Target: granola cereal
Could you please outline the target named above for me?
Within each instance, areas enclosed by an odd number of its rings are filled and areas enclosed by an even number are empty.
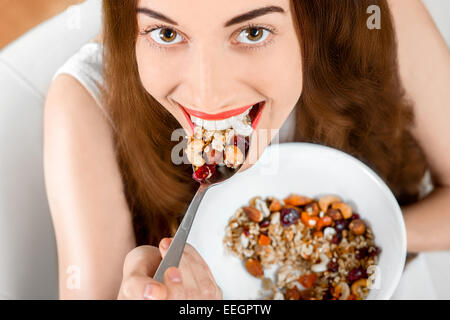
[[[244,261],[244,266],[250,274],[261,279],[262,285],[260,294],[263,299],[310,300],[361,300],[367,298],[372,280],[370,276],[374,271],[381,251],[376,245],[371,229],[349,205],[336,196],[325,196],[318,200],[296,194],[292,194],[282,200],[272,197],[253,197],[247,205],[237,209],[227,225],[223,242],[227,249]],[[270,279],[264,274],[264,270],[273,266],[277,267],[275,279]]]
[[[236,170],[244,163],[249,147],[250,137],[253,131],[252,122],[261,108],[262,103],[257,103],[241,114],[224,120],[210,121],[205,120],[191,116],[191,119],[194,124],[193,135],[188,138],[187,146],[185,150],[188,161],[192,164],[193,170],[193,179],[202,183],[215,175],[217,166],[230,168]]]

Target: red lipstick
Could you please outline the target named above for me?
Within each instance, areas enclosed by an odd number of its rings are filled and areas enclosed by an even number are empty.
[[[238,115],[242,113],[248,109],[254,105],[251,105],[219,113],[215,114],[209,114],[199,111],[187,108],[180,105],[188,114],[205,120],[221,120],[225,119]]]
[[[190,117],[191,115],[205,120],[220,120],[228,118],[242,113],[251,107],[254,106],[249,114],[251,121],[251,123],[254,130],[260,119],[262,113],[262,109],[263,109],[265,105],[265,100],[254,105],[247,106],[231,110],[216,114],[209,114],[194,110],[183,107],[182,105],[178,103],[179,107],[182,109],[183,113],[187,120],[193,132],[195,127],[196,126],[192,122]]]

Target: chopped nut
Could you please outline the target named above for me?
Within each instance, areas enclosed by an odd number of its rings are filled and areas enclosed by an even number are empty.
[[[259,196],[256,196],[252,198],[249,201],[249,205],[253,207],[256,207],[256,201],[257,199],[261,200],[263,199]]]
[[[332,208],[335,209],[339,209],[342,214],[343,218],[346,219],[350,218],[352,215],[352,211],[351,207],[347,204],[342,202],[333,202],[332,204]]]
[[[328,196],[321,197],[319,200],[319,206],[322,211],[326,212],[330,204],[335,201],[340,201],[340,198],[336,196],[332,195],[328,195]]]
[[[256,199],[255,202],[255,207],[261,212],[262,212],[264,218],[265,216],[265,218],[269,216],[270,216],[270,211],[268,207],[267,206],[266,202],[260,199]]]
[[[367,287],[368,282],[366,278],[362,278],[354,282],[351,286],[351,291],[354,296],[359,297],[361,296],[361,289]]]
[[[360,235],[364,234],[366,228],[364,223],[363,221],[359,219],[354,219],[356,220],[351,221],[349,225],[349,229],[356,235]]]
[[[343,218],[342,215],[339,210],[331,208],[329,208],[326,213],[329,216],[335,221],[337,220],[341,220]]]
[[[255,222],[260,222],[263,220],[263,216],[261,212],[257,209],[256,208],[247,206],[248,207],[244,207],[243,209],[245,213],[248,217],[251,220]]]

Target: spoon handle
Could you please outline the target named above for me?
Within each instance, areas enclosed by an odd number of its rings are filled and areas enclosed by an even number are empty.
[[[169,248],[164,258],[157,269],[153,278],[157,281],[162,283],[164,274],[167,269],[172,266],[178,267],[191,227],[198,209],[200,203],[206,192],[209,186],[205,184],[201,184],[189,206]]]

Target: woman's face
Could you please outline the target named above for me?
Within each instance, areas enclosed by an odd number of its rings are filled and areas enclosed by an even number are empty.
[[[295,106],[301,94],[302,78],[301,52],[290,8],[290,0],[254,0],[250,1],[234,0],[223,1],[197,0],[139,0],[137,14],[139,33],[136,46],[136,55],[141,82],[147,91],[176,118],[190,136],[193,125],[187,112],[194,113],[200,118],[214,119],[214,115],[232,110],[236,111],[225,116],[235,115],[261,101],[265,102],[253,133],[248,158],[242,170],[249,168],[268,145]]]

